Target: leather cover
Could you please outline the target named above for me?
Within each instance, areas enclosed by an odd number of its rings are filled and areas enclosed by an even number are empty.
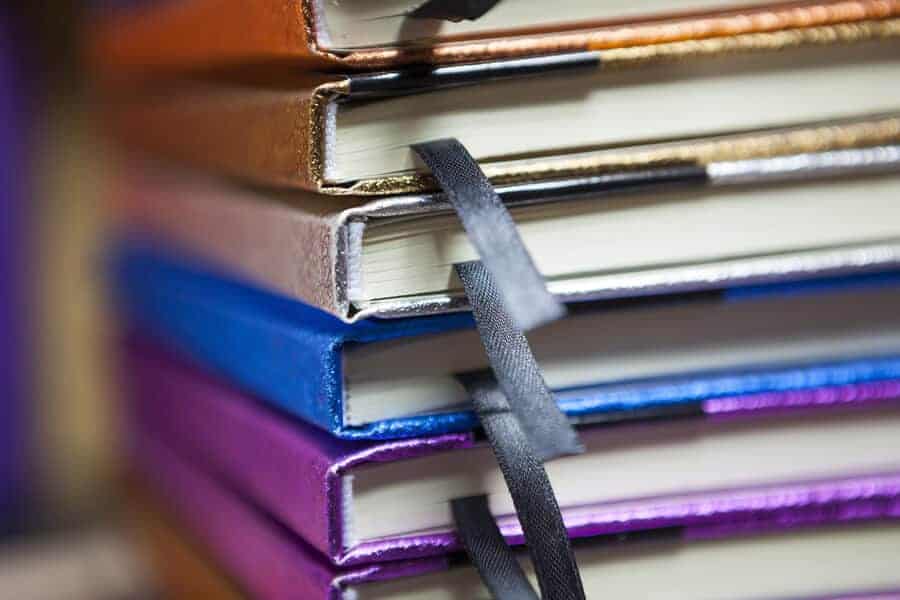
[[[472,412],[454,412],[387,420],[361,426],[346,426],[343,422],[342,353],[344,346],[475,327],[469,313],[391,320],[367,319],[349,325],[315,308],[262,291],[134,242],[120,244],[111,259],[114,290],[121,311],[132,323],[214,371],[222,374],[267,402],[345,439],[392,439],[472,430],[477,424]],[[687,405],[694,406],[732,395],[800,390],[818,386],[873,382],[900,377],[900,356],[829,364],[748,372],[703,374],[672,380],[654,380],[565,390],[555,393],[563,411],[576,420],[594,420],[646,410],[669,410]],[[897,274],[889,273],[831,282],[761,286],[726,292],[725,299],[772,293],[825,292],[830,285],[896,285]]]
[[[233,3],[214,0],[181,0],[174,2],[148,0],[132,10],[117,10],[99,14],[91,24],[87,53],[96,70],[108,76],[133,75],[162,70],[183,70],[249,63],[286,63],[317,70],[352,70],[385,69],[411,64],[443,64],[471,62],[719,37],[747,33],[778,31],[794,27],[817,26],[891,16],[900,12],[898,0],[846,0],[774,3],[768,6],[617,24],[571,23],[556,30],[507,30],[491,36],[475,36],[423,47],[374,48],[339,54],[318,46],[314,30],[321,21],[315,17],[315,0],[288,2],[276,0],[245,0]]]
[[[344,513],[346,506],[342,477],[368,464],[407,459],[470,448],[479,443],[470,433],[450,434],[387,442],[347,442],[270,411],[224,381],[185,363],[146,338],[132,337],[123,356],[131,410],[138,429],[149,433],[182,456],[218,477],[275,517],[338,566],[441,555],[462,549],[453,532],[445,531],[352,544],[343,525],[355,517]],[[770,511],[818,510],[819,514],[835,510],[835,503],[858,500],[876,510],[881,502],[900,493],[900,473],[708,493],[576,508],[564,507],[564,519],[573,538],[612,534],[651,528],[714,524],[734,518],[755,519]],[[708,402],[702,407],[710,418],[731,418],[750,412],[807,408],[862,406],[895,399],[900,393],[900,379],[846,385],[826,385],[802,390],[725,396]],[[522,533],[514,517],[500,518],[501,531],[515,543],[522,543]],[[900,509],[900,500],[892,509]]]

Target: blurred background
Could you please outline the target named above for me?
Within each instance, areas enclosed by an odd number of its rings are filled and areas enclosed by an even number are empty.
[[[122,481],[115,460],[115,414],[110,397],[114,383],[105,351],[109,337],[98,270],[108,156],[91,121],[95,110],[79,51],[84,2],[3,2],[0,11],[0,195],[2,202],[2,293],[0,300],[2,331],[0,423],[0,598],[123,598],[152,596],[141,557],[135,551],[116,497]]]

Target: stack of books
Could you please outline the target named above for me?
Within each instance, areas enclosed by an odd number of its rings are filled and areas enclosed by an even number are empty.
[[[900,264],[900,2],[881,0],[797,2],[619,2],[503,0],[477,16],[463,2],[149,1],[98,17],[91,50],[114,102],[105,115],[129,157],[122,160],[114,204],[118,229],[109,256],[110,283],[122,318],[129,457],[161,521],[199,550],[197,577],[218,570],[250,597],[346,600],[535,597],[504,594],[484,561],[492,527],[471,533],[458,501],[479,497],[545,598],[725,598],[898,597],[900,586]],[[524,332],[539,374],[580,439],[575,450],[542,462],[552,487],[545,516],[528,512],[498,436],[467,382],[491,372],[516,413],[516,390],[533,382],[496,357],[522,356],[518,328],[498,341],[484,331],[539,303],[527,279],[491,268],[485,240],[506,249],[521,246],[566,315]],[[546,574],[564,567],[540,556],[529,527],[550,524],[557,504],[577,566],[572,593],[553,587]],[[479,300],[458,266],[480,259],[494,279],[521,280],[521,293]],[[460,180],[488,182],[513,220],[487,222],[483,206],[468,215],[460,205],[478,196]],[[450,137],[459,141],[447,172],[429,162],[418,149]]]

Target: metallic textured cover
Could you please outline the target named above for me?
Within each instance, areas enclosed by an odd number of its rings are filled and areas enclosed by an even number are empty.
[[[352,77],[307,74],[282,76],[276,83],[269,81],[173,87],[164,93],[147,93],[146,89],[124,95],[113,109],[113,129],[125,143],[168,159],[193,164],[261,184],[308,189],[330,194],[382,195],[436,191],[435,183],[427,174],[416,172],[380,176],[356,182],[330,180],[331,162],[328,148],[335,136],[336,118],[335,102],[352,98]],[[600,52],[600,68],[638,68],[644,64],[746,53],[773,53],[800,47],[839,46],[887,38],[900,39],[900,18],[818,27],[799,27],[795,30],[741,35],[698,42],[679,42]],[[482,167],[493,185],[600,172],[616,167],[646,163],[629,148],[602,153],[606,160],[592,161],[555,149],[535,148],[530,159],[484,161]],[[559,68],[567,69],[570,63],[565,54],[541,61],[545,68],[537,76],[551,75]],[[501,63],[470,66],[486,70],[485,79]],[[683,147],[705,146],[702,141],[679,144]],[[681,160],[697,160],[696,152],[687,151],[691,156]]]
[[[110,202],[116,222],[122,229],[160,239],[161,245],[172,246],[216,264],[261,287],[298,300],[345,319],[352,313],[346,292],[348,229],[343,212],[354,207],[356,199],[330,198],[307,192],[262,192],[229,182],[225,183],[179,171],[133,164],[119,171]]]
[[[212,557],[256,599],[299,597],[307,599],[342,600],[344,587],[368,582],[414,576],[447,569],[449,565],[446,554],[342,568],[330,566],[301,540],[249,505],[192,464],[184,460],[145,433],[137,433],[132,440],[132,457],[139,471],[194,536],[207,547]],[[900,518],[900,475],[885,475],[859,479],[790,486],[765,492],[734,492],[729,499],[716,496],[693,499],[676,509],[650,506],[638,512],[592,511],[587,507],[570,524],[572,536],[587,537],[601,535],[619,529],[615,523],[638,517],[644,526],[680,527],[683,541],[750,533],[766,533],[822,525]],[[430,536],[409,542],[424,547]],[[452,542],[437,548],[442,552],[457,546]]]
[[[327,119],[324,108],[334,95],[340,93],[346,84],[343,77],[303,74],[291,77],[282,85],[212,84],[180,84],[154,91],[142,90],[136,94],[122,97],[109,107],[109,122],[118,139],[131,148],[156,156],[276,186],[290,186],[315,190],[322,186],[321,174],[324,169],[322,147]]]
[[[325,197],[304,191],[263,192],[186,173],[133,164],[121,173],[111,203],[122,227],[156,237],[265,289],[294,298],[350,322],[369,317],[394,318],[466,310],[466,300],[461,292],[375,301],[358,300],[363,232],[368,223],[447,212],[452,208],[441,195],[410,195],[379,199]],[[578,197],[600,197],[652,185],[664,190],[676,185],[733,185],[777,179],[834,176],[898,168],[897,146],[852,147],[877,140],[877,132],[900,139],[900,118],[728,137],[698,143],[703,160],[718,159],[704,166],[667,166],[638,171],[634,169],[543,184],[507,184],[496,189],[509,207],[539,202],[559,202]],[[722,287],[771,280],[797,279],[838,273],[877,270],[900,264],[900,242],[885,241],[874,245],[816,250],[578,278],[549,282],[550,290],[564,301],[583,301]],[[646,149],[649,162],[688,159],[686,147]]]
[[[130,440],[130,452],[134,465],[159,498],[196,539],[206,547],[211,557],[253,598],[266,599],[300,598],[312,600],[342,600],[344,586],[371,581],[413,576],[447,568],[446,557],[435,557],[357,567],[338,571],[312,548],[269,518],[251,507],[200,470],[195,468],[148,435],[135,431]]]
[[[346,53],[331,52],[317,43],[316,29],[322,21],[315,13],[317,0],[290,2],[258,0],[252,3],[223,3],[216,0],[185,0],[170,2],[148,0],[136,11],[123,10],[97,15],[90,30],[88,53],[94,68],[107,76],[261,62],[289,63],[319,70],[362,70],[385,69],[412,64],[448,64],[704,39],[809,26],[820,26],[900,15],[900,3],[895,0],[848,0],[779,3],[768,6],[690,15],[666,19],[652,18],[626,23],[570,23],[553,30],[509,30],[492,37],[475,36],[425,47],[372,48]]]
[[[452,434],[389,442],[367,443],[342,441],[271,412],[225,382],[187,365],[147,340],[132,339],[125,363],[133,415],[140,428],[223,480],[262,507],[339,566],[436,555],[461,550],[458,541],[450,531],[356,543],[346,529],[353,516],[344,513],[347,500],[342,478],[366,464],[404,460],[436,453],[471,448],[476,442],[470,434]],[[862,514],[862,507],[875,512],[885,510],[885,502],[900,493],[900,473],[742,490],[725,490],[700,495],[651,499],[578,508],[564,507],[564,519],[574,538],[660,527],[706,525],[738,517],[762,522],[775,510],[782,519],[801,509],[806,519],[811,513],[842,519],[839,506],[852,500],[857,506],[855,514]],[[824,370],[811,378],[812,388],[784,387],[783,391],[719,396],[703,402],[703,410],[713,418],[734,418],[754,412],[814,408],[863,406],[896,399],[900,394],[900,378],[839,385],[840,376],[829,380]],[[511,517],[501,518],[501,531],[517,544],[522,542],[518,521]],[[783,382],[801,377],[793,372]],[[890,504],[891,510],[900,509],[900,504]],[[723,392],[729,387],[722,381]]]
[[[873,244],[822,249],[694,264],[629,272],[606,274],[566,280],[548,282],[548,289],[566,303],[677,293],[765,283],[802,280],[846,274],[865,273],[896,268],[900,263],[900,241]],[[450,293],[359,303],[353,320],[374,317],[389,319],[468,311],[468,303],[462,293]]]
[[[467,411],[419,415],[352,426],[344,424],[343,351],[345,346],[472,328],[471,315],[463,313],[402,320],[364,320],[349,325],[315,308],[234,281],[183,259],[131,244],[122,244],[112,262],[114,288],[120,309],[138,328],[166,342],[213,371],[220,373],[272,405],[346,439],[392,439],[472,430],[477,424],[473,414]],[[840,385],[900,377],[900,358],[892,356],[830,364],[743,372],[697,374],[687,379],[655,380],[563,390],[556,394],[561,407],[573,419],[588,420],[613,414],[629,414],[637,410],[672,408],[721,396],[795,389],[824,385]],[[723,301],[751,301],[757,294],[814,293],[897,284],[898,273],[888,273],[833,280],[817,280],[810,284],[764,285],[741,292],[741,287],[726,292]]]

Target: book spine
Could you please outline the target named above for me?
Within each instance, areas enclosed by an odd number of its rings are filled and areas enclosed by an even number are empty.
[[[181,456],[213,473],[266,509],[323,554],[329,555],[335,534],[331,529],[332,506],[328,496],[329,470],[333,461],[317,443],[325,435],[272,413],[225,382],[179,360],[152,343],[135,337],[127,342],[124,363],[129,389],[130,413],[137,427]]]
[[[159,93],[145,93],[121,99],[110,112],[112,132],[126,145],[163,158],[261,184],[312,190],[320,190],[324,163],[322,148],[328,100],[319,90],[318,85],[328,80],[298,83],[289,89],[271,89],[261,85],[229,86],[208,85],[167,90]]]
[[[130,240],[116,244],[111,263],[114,301],[128,323],[177,349],[206,368],[226,376],[243,389],[253,390],[260,398],[282,410],[326,430],[338,432],[341,424],[342,382],[340,349],[343,341],[342,322],[316,309],[218,276],[177,258],[169,259]]]
[[[208,261],[265,289],[293,298],[344,319],[349,315],[349,305],[346,295],[342,218],[335,208],[335,200],[301,192],[290,195],[290,201],[299,205],[291,206],[272,195],[261,194],[239,186],[218,185],[212,181],[184,174],[174,177],[153,169],[135,166],[119,176],[117,192],[112,201],[115,219],[124,229],[144,232]]]
[[[224,3],[219,0],[184,0],[177,2],[150,0],[135,6],[111,7],[106,2],[102,13],[92,15],[86,54],[93,70],[107,77],[133,76],[165,69],[183,69],[192,65],[215,66],[251,63],[256,64],[289,61],[296,67],[322,71],[341,65],[340,58],[318,49],[315,42],[316,26],[321,22],[313,13],[315,3],[308,0],[285,2],[278,0],[256,0],[250,5],[243,3]]]
[[[146,432],[139,430],[132,437],[130,450],[133,464],[152,486],[153,490],[171,506],[177,518],[208,551],[213,559],[235,578],[239,585],[253,597],[262,599],[303,598],[313,600],[335,600],[339,598],[337,572],[324,563],[315,551],[287,532],[269,517],[255,509],[206,473],[156,441]]]

